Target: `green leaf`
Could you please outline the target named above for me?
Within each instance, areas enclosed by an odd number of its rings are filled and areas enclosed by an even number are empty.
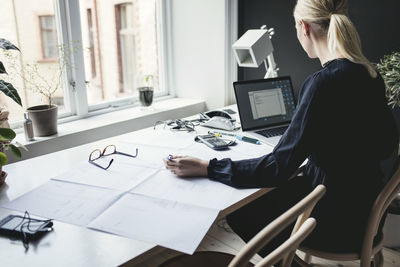
[[[0,38],[0,48],[7,50],[17,50],[19,51],[18,47],[17,47],[14,45],[9,41],[3,38]]]
[[[25,149],[23,150],[28,151],[28,149],[26,148],[27,147],[17,141],[15,141],[16,145],[20,148]]]
[[[14,139],[16,136],[16,134],[12,129],[8,128],[0,128],[0,136],[2,136],[2,137],[7,139],[10,140]]]
[[[398,104],[400,107],[400,52],[394,52],[388,55],[384,55],[380,62],[375,66],[381,75],[385,82],[386,88],[386,96],[388,100],[388,104],[394,107]]]
[[[7,74],[7,73],[4,66],[2,62],[0,60],[0,74]]]
[[[21,151],[14,145],[10,144],[9,146],[10,150],[13,154],[19,158],[23,157],[22,156]]]
[[[1,152],[0,153],[0,166],[3,166],[7,164],[7,157],[5,153]]]
[[[5,95],[9,97],[22,107],[22,104],[21,99],[17,91],[13,86],[11,83],[8,83],[2,80],[0,80],[0,91],[2,91]]]

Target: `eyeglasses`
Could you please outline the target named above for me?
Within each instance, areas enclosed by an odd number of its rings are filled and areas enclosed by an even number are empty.
[[[104,167],[100,165],[95,162],[94,161],[104,156],[108,156],[113,154],[117,154],[134,158],[136,158],[138,154],[138,150],[136,147],[136,154],[134,155],[129,154],[117,151],[115,145],[108,145],[101,151],[100,149],[96,149],[91,152],[89,156],[89,163],[90,163],[102,169],[106,170],[110,167],[114,160],[115,159],[111,159],[106,167]]]

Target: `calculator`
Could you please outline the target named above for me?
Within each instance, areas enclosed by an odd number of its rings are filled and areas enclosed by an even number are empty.
[[[195,137],[195,141],[200,142],[201,142],[211,148],[217,150],[221,150],[226,149],[231,145],[235,143],[234,139],[233,141],[222,139],[213,135],[207,134],[209,135],[199,135]]]

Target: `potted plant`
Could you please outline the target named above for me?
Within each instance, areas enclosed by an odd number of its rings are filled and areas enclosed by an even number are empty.
[[[12,129],[3,127],[0,127],[0,184],[1,186],[4,182],[6,177],[7,177],[7,173],[6,172],[2,170],[2,167],[7,164],[8,158],[7,160],[7,156],[5,153],[8,149],[16,156],[21,159],[21,152],[17,146],[17,145],[20,147],[24,147],[22,145],[17,143],[16,141],[14,144],[13,140],[16,136],[16,134]]]
[[[3,184],[7,174],[2,168],[7,162],[7,156],[5,153],[8,149],[15,155],[20,158],[22,154],[17,146],[24,147],[16,142],[13,144],[13,140],[16,136],[15,132],[9,128],[8,119],[8,111],[0,107],[0,185]],[[3,80],[0,80],[0,91],[13,100],[22,107],[21,99],[17,91],[11,83],[8,83]],[[20,50],[6,39],[0,38],[0,48],[4,50]],[[0,60],[0,74],[7,74],[4,64]]]
[[[57,134],[57,129],[58,107],[53,102],[55,93],[62,88],[63,77],[68,67],[70,67],[67,56],[69,55],[69,48],[65,45],[58,45],[58,64],[54,65],[50,65],[47,69],[53,75],[45,76],[43,74],[43,70],[38,63],[29,63],[23,64],[22,69],[18,64],[18,58],[8,53],[6,56],[12,64],[11,65],[13,72],[23,80],[26,87],[30,90],[41,95],[45,100],[46,104],[39,105],[28,107],[27,110],[29,117],[32,121],[34,134],[36,136],[47,136]]]
[[[139,92],[139,100],[142,106],[143,106],[147,107],[151,105],[153,101],[153,95],[154,91],[153,84],[153,75],[144,75],[143,78],[143,82],[141,82],[141,85],[137,88]]]
[[[394,52],[384,56],[376,66],[378,70],[385,82],[386,88],[386,98],[387,96],[389,106],[392,108],[392,112],[396,122],[400,134],[400,52]]]

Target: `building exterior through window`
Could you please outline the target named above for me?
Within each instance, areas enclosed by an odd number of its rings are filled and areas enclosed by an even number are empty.
[[[40,23],[41,39],[42,49],[43,55],[43,59],[51,59],[56,60],[57,56],[58,56],[57,43],[57,34],[55,24],[54,15],[49,15],[51,16],[39,16]]]

